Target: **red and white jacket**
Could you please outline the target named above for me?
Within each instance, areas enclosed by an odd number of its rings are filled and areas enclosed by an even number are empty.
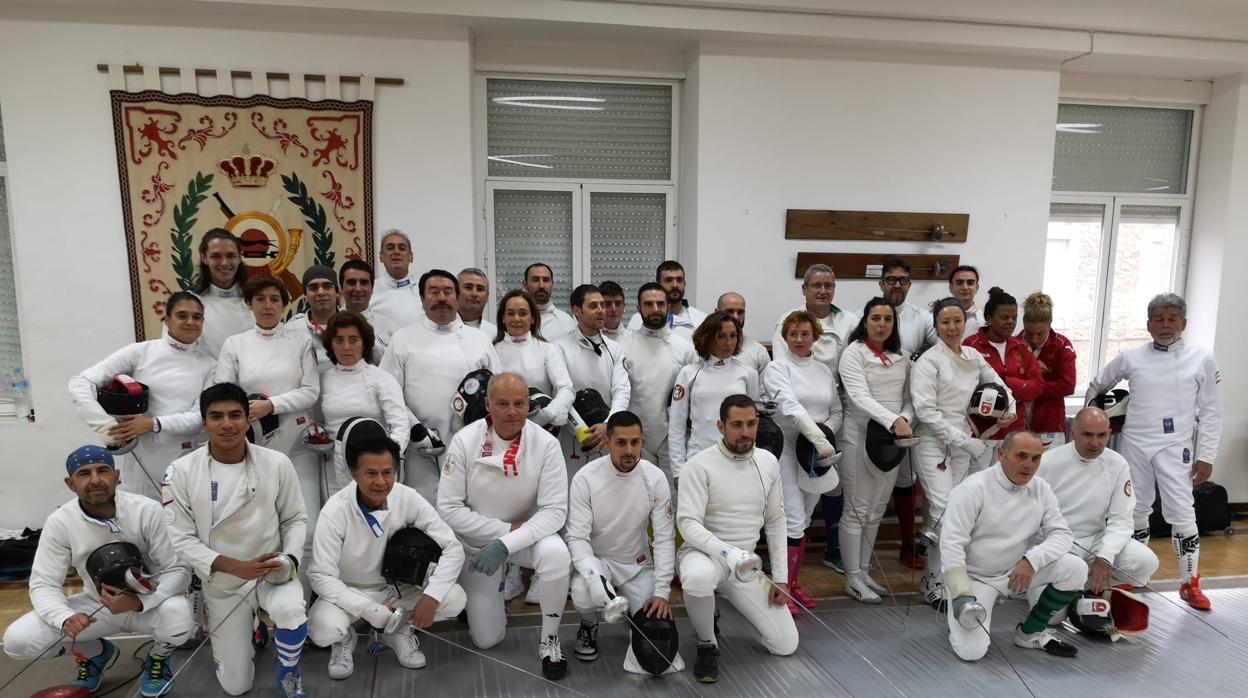
[[[1028,425],[1031,430],[1041,433],[1065,432],[1065,408],[1064,399],[1074,393],[1076,384],[1076,353],[1069,339],[1051,330],[1045,343],[1039,350],[1031,352],[1047,370],[1040,372],[1044,385],[1042,394],[1028,406]],[[1021,332],[1016,338],[1022,340]]]
[[[987,327],[981,327],[977,332],[964,340],[963,344],[979,351],[986,361],[1003,380],[1016,402],[1013,410],[1019,417],[1009,426],[997,432],[995,439],[1004,439],[1009,433],[1027,428],[1027,410],[1029,403],[1042,395],[1044,388],[1044,381],[1035,357],[1026,342],[1016,337],[1009,337],[1006,342],[1005,361],[987,337]]]

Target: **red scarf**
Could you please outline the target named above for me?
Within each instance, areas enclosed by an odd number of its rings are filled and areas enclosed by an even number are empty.
[[[503,466],[502,470],[505,477],[512,476],[518,476],[518,469],[516,457],[519,449],[523,432],[523,427],[520,432],[510,443],[503,456]],[[487,433],[482,447],[481,458],[492,456],[492,440],[490,435],[493,431],[491,417],[486,415]]]
[[[864,340],[864,343],[871,351],[882,363],[885,366],[891,366],[891,361],[884,352],[879,349],[869,340]]]

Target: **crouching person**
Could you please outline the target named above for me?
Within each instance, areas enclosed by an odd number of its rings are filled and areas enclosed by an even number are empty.
[[[118,657],[118,648],[104,636],[125,631],[152,635],[154,642],[144,665],[140,689],[143,696],[157,696],[169,691],[171,680],[169,657],[178,646],[190,639],[193,623],[190,606],[184,593],[191,578],[187,565],[178,562],[164,526],[161,505],[145,496],[117,490],[120,479],[112,454],[101,446],[89,445],[78,448],[68,456],[66,486],[77,495],[47,518],[36,552],[29,583],[32,610],[15,621],[4,634],[4,651],[18,661],[60,656],[72,642],[79,660],[74,684],[94,693],[100,686],[104,672]],[[74,568],[83,583],[83,593],[66,596],[62,588],[69,569]]]
[[[409,669],[423,668],[427,662],[412,628],[428,628],[433,622],[457,616],[465,607],[466,594],[456,582],[464,561],[464,549],[431,504],[413,489],[395,481],[400,450],[381,424],[370,419],[352,427],[343,450],[353,482],[330,497],[321,512],[313,540],[313,558],[309,568],[310,582],[318,597],[309,614],[309,637],[316,645],[332,647],[328,670],[331,679],[345,679],[353,674],[353,655],[358,637],[351,625],[360,618],[382,632],[381,642],[394,650],[400,665]]]
[[[1048,626],[1055,612],[1065,608],[1083,588],[1089,571],[1086,561],[1069,553],[1074,539],[1049,484],[1036,476],[1045,446],[1034,432],[1020,431],[1009,434],[998,451],[999,463],[969,476],[951,491],[943,521],[940,548],[945,587],[949,602],[947,614],[950,642],[957,656],[966,661],[982,659],[990,645],[990,627],[993,608],[999,596],[1022,595],[1034,589],[1040,590],[1027,618],[1014,629],[1014,645],[1072,658],[1078,649],[1062,640]]]

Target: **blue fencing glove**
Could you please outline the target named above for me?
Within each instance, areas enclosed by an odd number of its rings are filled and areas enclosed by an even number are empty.
[[[470,570],[487,576],[495,573],[503,564],[509,556],[509,551],[504,543],[500,540],[495,540],[476,553],[469,562]]]

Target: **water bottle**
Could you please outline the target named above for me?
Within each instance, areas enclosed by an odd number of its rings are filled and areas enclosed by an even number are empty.
[[[29,394],[29,384],[21,367],[16,367],[13,371],[13,378],[11,384],[11,388],[14,400],[17,418],[33,419],[32,411],[33,407]]]

